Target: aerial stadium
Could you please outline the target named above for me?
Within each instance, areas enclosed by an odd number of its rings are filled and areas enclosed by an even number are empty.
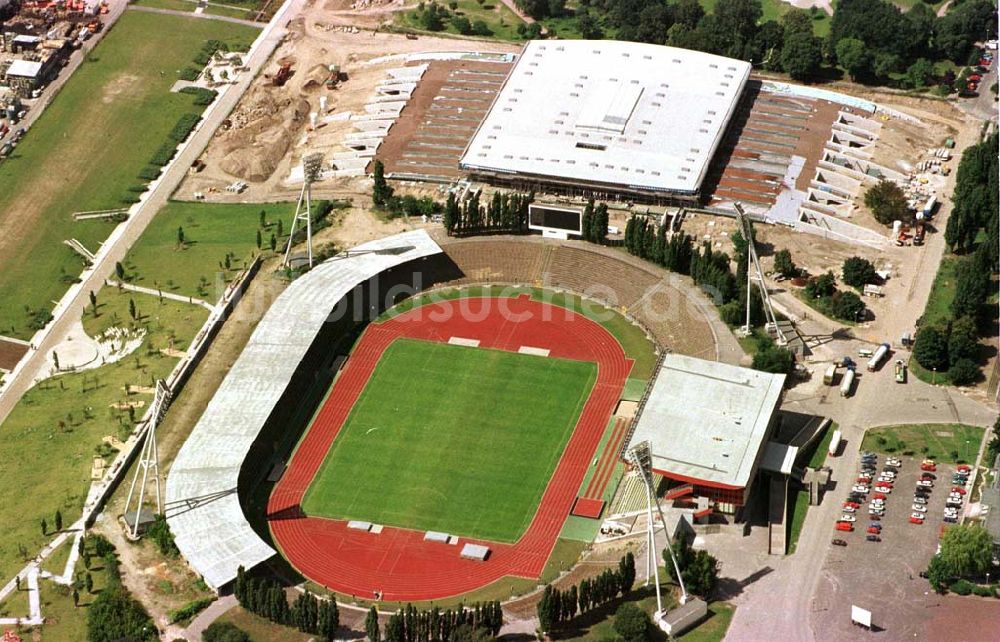
[[[783,378],[738,367],[739,351],[719,341],[731,335],[703,294],[669,278],[649,264],[610,248],[568,241],[580,212],[543,205],[529,214],[532,229],[557,232],[541,236],[443,239],[419,229],[372,241],[338,254],[292,282],[266,313],[175,459],[167,478],[165,514],[184,558],[212,589],[225,592],[239,573],[280,557],[302,576],[340,595],[366,600],[425,601],[464,595],[508,578],[540,579],[559,541],[569,536],[590,543],[613,517],[634,513],[635,483],[624,455],[638,443],[649,444],[658,487],[702,517],[716,513],[738,521],[761,475],[788,475],[795,451],[775,442]],[[472,176],[499,185],[642,200],[698,200],[711,163],[747,82],[750,65],[705,54],[635,43],[533,42],[525,47],[454,164]],[[677,425],[679,404],[700,408],[696,420]]]

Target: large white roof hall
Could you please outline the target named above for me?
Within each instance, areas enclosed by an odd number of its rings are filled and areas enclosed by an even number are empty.
[[[751,69],[746,62],[690,50],[634,42],[578,41],[533,41],[528,43],[463,155],[459,166],[466,170],[522,175],[660,193],[696,194],[743,91]]]

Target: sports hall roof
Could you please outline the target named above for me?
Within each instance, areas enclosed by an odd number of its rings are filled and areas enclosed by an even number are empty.
[[[215,590],[235,579],[239,565],[249,569],[274,555],[275,551],[258,537],[245,518],[236,491],[240,469],[251,446],[285,390],[293,374],[337,303],[357,285],[392,267],[442,252],[425,231],[417,230],[369,242],[326,261],[292,283],[271,305],[199,420],[170,469],[166,485],[166,515],[178,547],[193,569]]]
[[[629,446],[648,440],[652,444],[653,468],[661,473],[727,487],[742,488],[748,485],[768,434],[772,418],[777,408],[785,377],[721,363],[668,353],[657,373]]]
[[[696,51],[634,42],[566,40],[529,42],[459,162],[463,169],[551,177],[579,183],[617,184],[625,188],[690,194],[697,192],[749,76],[750,63]]]

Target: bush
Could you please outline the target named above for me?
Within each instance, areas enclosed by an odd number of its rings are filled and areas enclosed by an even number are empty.
[[[786,278],[793,278],[798,276],[798,269],[792,260],[790,252],[786,249],[778,251],[775,255],[774,264],[774,270]]]
[[[179,554],[179,550],[175,544],[173,535],[169,528],[166,518],[161,514],[156,514],[154,521],[148,528],[146,533],[149,537],[156,545],[161,554],[175,559]]]
[[[138,642],[150,641],[158,639],[158,632],[152,619],[139,602],[132,598],[125,588],[116,583],[101,591],[87,610],[87,642],[117,642],[123,640]]]
[[[973,585],[968,581],[964,579],[961,579],[951,584],[950,589],[953,592],[959,595],[969,595],[973,590]]]
[[[183,68],[178,72],[178,76],[181,80],[190,81],[192,82],[197,80],[201,73],[199,69],[189,66]]]
[[[855,288],[861,288],[866,284],[875,283],[879,280],[874,265],[866,259],[856,256],[844,260],[842,270],[844,283]]]
[[[857,321],[865,308],[865,304],[855,292],[836,292],[831,298],[830,310],[832,315],[836,318],[851,321]]]
[[[149,162],[150,165],[161,167],[170,162],[176,154],[176,144],[165,143],[159,147]]]
[[[990,587],[986,586],[977,585],[973,587],[973,593],[978,596],[983,597],[991,597],[991,592]]]
[[[244,631],[231,623],[216,621],[207,627],[202,634],[202,638],[203,642],[252,642],[250,636]]]
[[[139,171],[138,178],[145,180],[154,180],[160,177],[161,171],[161,166],[148,166]]]
[[[208,597],[194,600],[176,609],[170,611],[168,615],[170,623],[176,623],[182,621],[189,620],[206,608],[216,599],[213,597]]]
[[[929,370],[937,370],[944,371],[948,365],[948,349],[947,338],[942,330],[933,326],[924,326],[919,329],[916,335],[913,350],[913,356],[921,366]]]
[[[215,90],[199,87],[186,87],[179,92],[194,95],[193,105],[200,106],[206,106],[212,103],[217,95]]]
[[[651,622],[648,614],[633,603],[627,602],[619,607],[615,614],[614,629],[626,642],[643,642],[649,639]]]
[[[177,123],[168,135],[169,138],[180,143],[187,139],[190,134],[201,119],[201,114],[188,113],[181,116]]]
[[[973,360],[963,358],[958,360],[949,368],[948,373],[951,383],[957,386],[963,386],[972,384],[979,378],[980,374],[979,368]]]

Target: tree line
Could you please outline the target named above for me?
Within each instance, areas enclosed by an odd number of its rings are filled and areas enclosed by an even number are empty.
[[[487,205],[482,205],[480,201],[482,195],[481,191],[476,191],[461,199],[450,193],[444,208],[443,223],[449,235],[462,236],[469,235],[499,233],[523,234],[528,232],[528,209],[535,195],[531,194],[495,192]]]
[[[583,39],[609,38],[682,47],[749,61],[770,71],[786,72],[796,79],[808,79],[823,75],[823,66],[837,64],[857,80],[921,87],[934,78],[934,61],[949,60],[960,65],[970,63],[975,43],[996,36],[995,8],[990,0],[969,0],[953,3],[945,16],[938,18],[934,9],[919,1],[905,12],[887,0],[844,0],[836,3],[826,40],[814,34],[813,22],[824,17],[819,9],[791,10],[778,20],[764,20],[762,0],[728,0],[716,3],[709,14],[698,0],[581,0],[578,7],[569,11],[564,0],[516,0],[518,6],[537,20],[572,17]]]
[[[106,578],[106,585],[87,609],[86,625],[88,642],[117,642],[124,640],[139,642],[157,640],[159,635],[155,624],[140,602],[133,598],[121,581],[119,561],[113,545],[101,535],[88,535],[82,542],[85,550],[93,549],[93,554],[102,559]],[[80,587],[74,584],[73,591],[74,605],[78,604]],[[86,576],[90,585],[88,591],[93,590],[89,572]],[[89,567],[89,551],[87,558]]]
[[[469,608],[447,609],[443,611],[437,607],[422,611],[410,604],[391,615],[386,623],[384,632],[379,632],[378,611],[374,606],[370,609],[366,622],[366,634],[371,642],[418,642],[464,642],[468,640],[497,637],[504,621],[500,601],[489,601],[484,603],[476,603]]]
[[[333,640],[339,627],[339,611],[335,600],[320,599],[308,591],[299,595],[290,607],[285,590],[277,581],[266,578],[254,578],[246,575],[244,568],[239,566],[233,592],[240,605],[248,611],[278,624],[295,627],[305,633],[317,635],[324,640]]]
[[[581,222],[582,234],[582,239],[585,241],[602,245],[607,243],[607,234],[609,222],[609,217],[608,208],[605,203],[601,203],[595,206],[594,199],[590,199],[587,204],[582,214]]]
[[[964,152],[957,172],[952,211],[945,230],[945,240],[954,256],[943,260],[955,262],[954,294],[946,320],[920,327],[915,338],[913,357],[924,369],[946,373],[954,385],[970,385],[982,375],[978,364],[979,336],[989,324],[989,298],[995,290],[991,279],[1000,271],[998,229],[1000,225],[1000,203],[998,199],[998,135],[994,135],[982,142],[970,147]]]
[[[606,569],[599,575],[591,579],[584,579],[578,584],[563,590],[547,585],[536,608],[541,628],[544,632],[554,631],[580,614],[586,613],[615,599],[620,595],[625,596],[631,591],[636,575],[634,555],[629,552],[620,559],[617,569]]]

